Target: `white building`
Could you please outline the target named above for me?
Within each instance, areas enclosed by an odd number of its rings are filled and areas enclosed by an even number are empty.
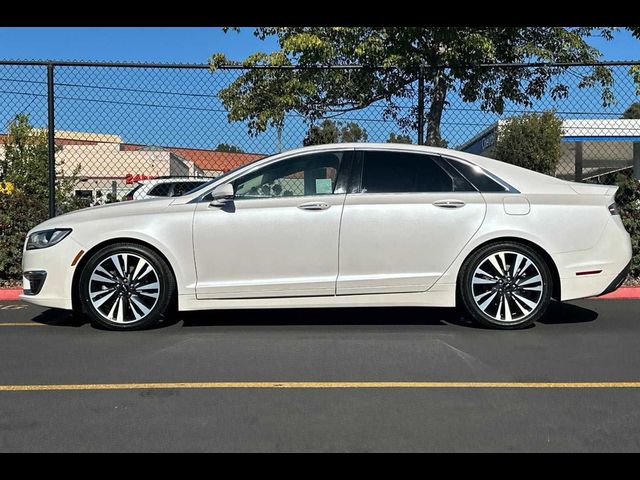
[[[265,155],[234,152],[220,152],[212,150],[177,147],[158,147],[124,143],[119,135],[69,131],[55,131],[56,153],[56,177],[69,176],[78,170],[77,177],[80,179],[75,191],[80,196],[96,198],[98,191],[105,199],[108,193],[114,195],[119,199],[126,195],[133,187],[137,179],[167,176],[180,177],[189,177],[214,176]],[[0,134],[0,161],[4,158],[6,135]]]
[[[608,172],[629,168],[634,168],[635,177],[640,179],[640,119],[572,119],[562,121],[562,153],[558,166],[557,176],[571,179],[580,180]],[[475,136],[470,140],[457,148],[458,150],[490,157],[499,131],[505,120],[500,120]]]

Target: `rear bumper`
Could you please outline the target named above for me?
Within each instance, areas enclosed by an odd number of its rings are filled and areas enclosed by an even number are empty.
[[[631,240],[619,217],[612,216],[596,245],[591,249],[552,255],[558,269],[561,286],[561,301],[598,296],[613,291],[623,283],[629,270],[632,256]],[[591,271],[595,273],[583,274]]]
[[[612,292],[616,290],[623,284],[627,277],[631,267],[631,260],[626,266],[614,279],[604,291],[599,295],[604,295]]]

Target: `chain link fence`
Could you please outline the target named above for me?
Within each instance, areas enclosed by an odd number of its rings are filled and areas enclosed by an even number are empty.
[[[241,68],[222,68],[212,71],[206,66],[24,62],[0,62],[0,169],[18,155],[26,155],[31,164],[37,164],[33,193],[50,207],[49,215],[85,206],[120,201],[152,194],[151,187],[169,178],[184,180],[180,187],[164,188],[163,195],[180,194],[188,189],[188,184],[212,177],[264,156],[303,145],[310,132],[311,124],[299,114],[286,114],[283,128],[270,128],[256,135],[249,134],[247,122],[231,122],[218,93],[248,71]],[[562,154],[555,174],[562,178],[582,181],[640,164],[640,118],[622,118],[628,107],[640,100],[632,72],[633,63],[606,64],[611,73],[613,98],[605,105],[598,85],[583,85],[594,65],[575,65],[558,67],[551,83],[568,85],[568,95],[553,99],[549,94],[533,100],[529,108],[506,102],[502,114],[483,111],[480,102],[465,102],[456,84],[449,88],[441,122],[441,135],[449,148],[490,156],[500,125],[509,117],[552,109],[563,120]],[[383,100],[357,111],[328,115],[313,122],[318,128],[328,119],[339,129],[346,127],[350,136],[360,141],[376,142],[399,141],[417,143],[424,137],[424,118],[419,118],[418,105],[429,105],[428,90],[424,94],[415,82],[403,97],[393,99],[395,109],[405,121],[391,118]],[[148,185],[147,191],[132,192],[142,182]],[[508,68],[540,69],[533,64]],[[507,68],[499,66],[480,66],[479,68]],[[55,195],[49,188],[55,184]]]

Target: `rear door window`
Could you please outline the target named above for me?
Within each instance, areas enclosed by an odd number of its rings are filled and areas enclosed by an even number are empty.
[[[181,196],[187,193],[201,185],[206,182],[179,182],[175,184],[173,189],[172,196]]]
[[[160,196],[164,197],[166,196],[170,196],[173,188],[173,183],[169,182],[166,182],[153,186],[148,193],[149,196]]]
[[[431,155],[406,152],[384,151],[365,151],[362,170],[361,193],[405,193],[450,192],[454,191],[454,184],[453,180],[437,163],[435,158]]]

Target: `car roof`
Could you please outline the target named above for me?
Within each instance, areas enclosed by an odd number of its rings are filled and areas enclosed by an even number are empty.
[[[204,183],[212,179],[210,178],[176,177],[170,177],[166,178],[160,178],[148,179],[140,180],[136,182],[139,185],[149,185],[165,183],[191,182],[200,182]]]
[[[498,160],[452,149],[431,146],[394,143],[338,143],[306,147],[288,151],[282,154],[292,154],[316,151],[320,152],[329,150],[344,149],[370,150],[400,151],[439,155],[463,160],[480,167],[521,191],[535,191],[541,188],[546,191],[552,191],[556,189],[565,190],[569,182]]]
[[[373,150],[413,152],[418,153],[440,155],[462,160],[482,168],[522,193],[537,192],[553,193],[558,192],[566,192],[570,182],[530,170],[511,164],[486,157],[446,148],[421,145],[393,143],[334,143],[302,147],[285,151],[263,158],[251,163],[251,168],[256,169],[268,164],[278,161],[287,157],[306,153],[343,150]],[[202,195],[202,190],[183,197],[187,201]],[[244,169],[239,167],[237,174],[241,174]],[[212,186],[216,185],[214,177]]]

